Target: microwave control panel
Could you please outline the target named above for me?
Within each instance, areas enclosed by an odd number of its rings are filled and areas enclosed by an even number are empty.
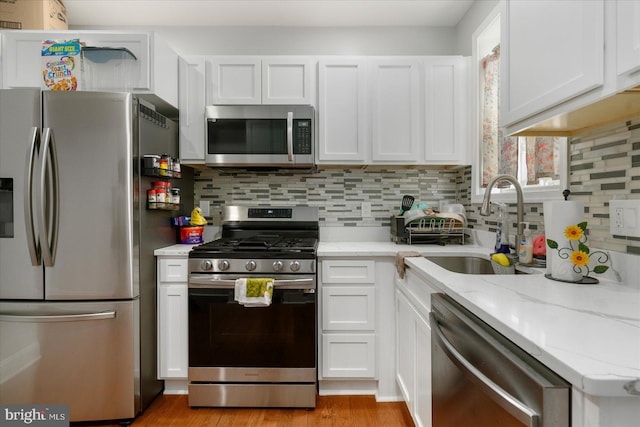
[[[312,138],[311,119],[294,119],[294,154],[312,154]]]

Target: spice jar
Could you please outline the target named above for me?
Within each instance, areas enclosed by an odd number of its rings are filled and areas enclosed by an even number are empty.
[[[169,174],[169,158],[164,156],[159,160],[159,170],[158,172],[160,176],[168,176]]]
[[[179,209],[180,203],[180,189],[178,188],[172,188],[171,191],[171,202],[173,209]]]
[[[156,193],[156,204],[158,209],[167,209],[167,201],[169,197],[167,187],[169,183],[164,181],[157,181],[153,183]]]
[[[147,190],[147,205],[148,209],[157,209],[157,190],[154,188]]]

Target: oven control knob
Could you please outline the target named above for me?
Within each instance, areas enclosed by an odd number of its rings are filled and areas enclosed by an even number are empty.
[[[210,260],[206,260],[201,263],[201,269],[205,271],[211,270],[213,267],[213,265],[211,261]]]
[[[218,269],[221,271],[229,270],[230,264],[228,260],[221,260],[219,261],[218,262]]]
[[[274,271],[281,271],[283,269],[283,265],[282,261],[277,261],[273,262],[273,267]]]
[[[295,272],[300,270],[300,263],[297,261],[292,261],[290,265],[290,269]]]
[[[257,266],[255,261],[254,260],[250,260],[252,261],[247,262],[245,266],[248,271],[251,271],[255,270]]]

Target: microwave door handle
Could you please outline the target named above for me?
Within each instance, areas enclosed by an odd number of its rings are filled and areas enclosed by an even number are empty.
[[[56,150],[52,129],[46,128],[43,132],[43,138],[44,142],[42,152],[42,162],[40,174],[40,193],[37,200],[38,222],[40,233],[40,245],[42,249],[42,255],[45,266],[54,266],[58,239],[59,215],[59,183],[58,166]],[[48,191],[47,172],[47,165],[49,165],[52,180],[51,185],[51,192]],[[45,212],[45,208],[48,208],[49,212]],[[50,197],[46,200],[47,195]]]
[[[447,355],[456,366],[463,371],[467,378],[477,385],[495,402],[528,427],[540,427],[540,418],[537,412],[517,399],[485,375],[463,356],[445,336],[440,327],[436,316],[430,312],[429,317],[431,328],[434,333],[433,338],[437,341],[439,346]]]
[[[293,160],[293,111],[292,113],[291,111],[287,113],[287,141],[288,159],[291,163]]]
[[[33,203],[33,190],[36,153],[39,151],[41,143],[41,135],[38,127],[32,127],[30,149],[27,154],[26,186],[27,186],[24,196],[24,207],[27,243],[32,265],[37,266],[41,264],[41,250],[34,226]]]

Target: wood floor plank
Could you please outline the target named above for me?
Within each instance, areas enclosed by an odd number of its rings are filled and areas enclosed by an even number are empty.
[[[299,409],[257,408],[189,408],[186,395],[159,395],[149,408],[133,421],[131,427],[353,427],[361,426],[374,427],[378,426],[413,427],[411,417],[404,402],[390,402],[378,403],[373,396],[318,396],[315,410]],[[117,423],[74,423],[74,426],[90,426],[119,427]]]

